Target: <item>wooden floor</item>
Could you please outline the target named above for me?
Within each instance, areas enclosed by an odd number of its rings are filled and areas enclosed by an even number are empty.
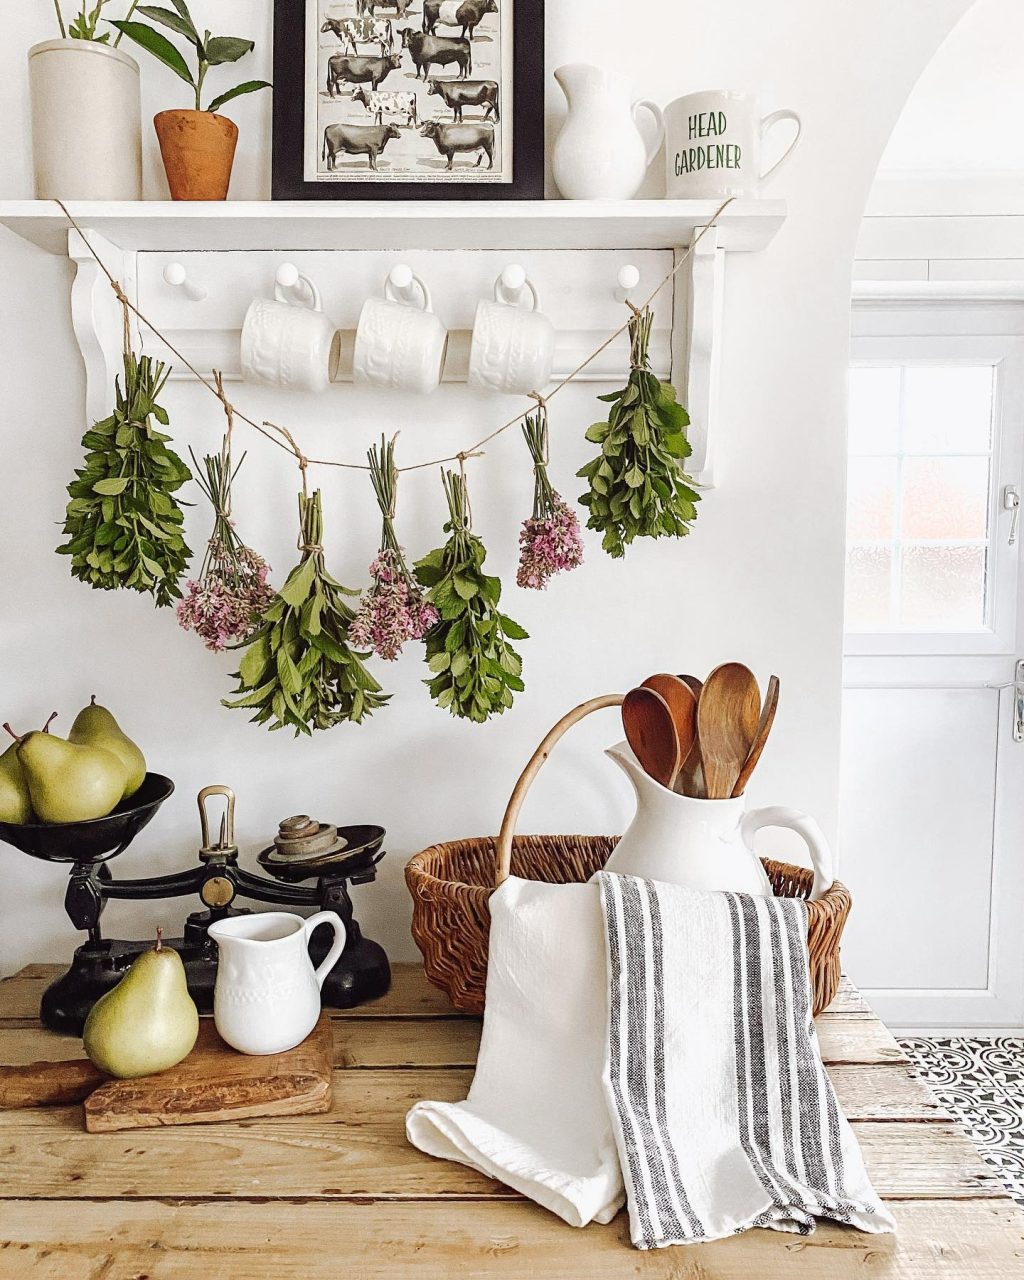
[[[609,1226],[576,1231],[502,1186],[460,1166],[429,1159],[408,1146],[404,1136],[404,1113],[417,1098],[457,1099],[466,1095],[479,1036],[479,1021],[456,1015],[414,966],[398,967],[391,993],[379,1003],[335,1016],[335,1101],[328,1115],[103,1135],[84,1133],[80,1108],[0,1112],[0,1280],[371,1280],[393,1278],[549,1277],[553,1280],[658,1277],[680,1280],[903,1280],[1024,1277],[1024,1217],[954,1124],[908,1072],[907,1058],[855,990],[846,985],[818,1025],[820,1041],[837,1093],[863,1148],[873,1182],[898,1219],[897,1237],[872,1236],[824,1225],[808,1239],[760,1230],[715,1244],[642,1253],[630,1248],[624,1214]],[[39,996],[56,969],[36,964],[0,984],[0,1065],[81,1055],[80,1043],[39,1029]]]

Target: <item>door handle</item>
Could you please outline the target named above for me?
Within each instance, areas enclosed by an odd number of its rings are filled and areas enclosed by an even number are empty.
[[[1013,698],[1013,740],[1019,743],[1024,741],[1024,660],[1018,660],[1015,667],[1015,678]]]
[[[1016,542],[1018,522],[1020,511],[1021,499],[1018,487],[1012,484],[1008,484],[1003,487],[1002,504],[1004,510],[1011,512],[1011,518],[1008,539],[1008,545],[1013,546]]]

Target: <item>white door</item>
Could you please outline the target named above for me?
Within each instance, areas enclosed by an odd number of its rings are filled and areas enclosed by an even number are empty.
[[[841,832],[842,877],[853,891],[854,905],[844,945],[844,966],[888,1023],[910,1027],[1021,1026],[1024,1022],[1024,748],[1014,717],[1024,714],[1024,671],[1018,588],[1020,539],[1011,505],[1020,493],[1024,424],[1024,307],[871,303],[854,311],[853,364],[850,371],[850,439]]]

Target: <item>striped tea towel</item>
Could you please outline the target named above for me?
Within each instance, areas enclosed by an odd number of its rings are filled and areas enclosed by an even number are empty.
[[[602,1083],[607,1039],[607,970],[598,884],[553,885],[511,877],[490,896],[491,925],[484,1025],[476,1072],[468,1098],[462,1103],[419,1101],[406,1116],[408,1141],[427,1154],[463,1163],[514,1188],[578,1228],[593,1220],[608,1223],[624,1204],[623,1184]]]
[[[693,890],[604,872],[599,875],[608,956],[609,1020],[605,1086],[625,1182],[632,1240],[639,1249],[718,1239],[756,1225],[809,1234],[817,1218],[833,1219],[870,1232],[890,1232],[896,1225],[870,1186],[855,1138],[840,1111],[822,1063],[811,1018],[811,992],[806,949],[806,907],[799,900]]]

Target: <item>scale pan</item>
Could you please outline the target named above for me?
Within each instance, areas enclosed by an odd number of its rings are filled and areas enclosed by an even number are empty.
[[[24,824],[0,823],[0,839],[35,858],[58,863],[96,863],[105,861],[123,852],[150,820],[162,804],[174,792],[174,783],[163,775],[147,773],[139,789],[130,797],[122,802],[107,816],[80,822],[50,824],[36,823]]]

